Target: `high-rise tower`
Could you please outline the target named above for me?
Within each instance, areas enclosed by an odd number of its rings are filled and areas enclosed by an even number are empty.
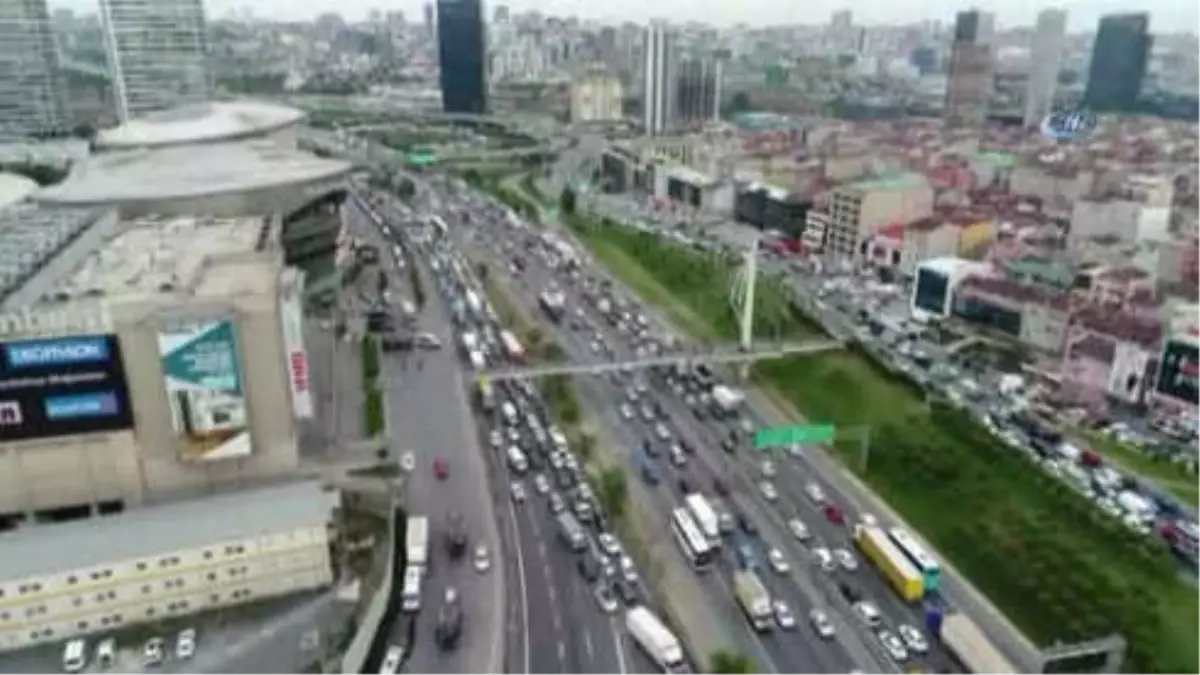
[[[57,53],[52,27],[45,0],[0,0],[0,140],[33,137],[60,131],[66,126],[66,114]]]
[[[948,74],[944,113],[946,126],[954,128],[981,128],[986,121],[989,99],[992,86],[991,45],[994,23],[993,16],[975,9],[957,14]]]
[[[437,23],[441,89],[444,113],[487,114],[487,73],[486,62],[487,50],[485,20],[483,12],[482,0],[438,0]]]
[[[643,45],[643,117],[644,133],[652,136],[662,134],[671,122],[674,94],[672,85],[674,72],[672,36],[666,23],[656,21],[645,27]]]
[[[1097,111],[1129,111],[1134,108],[1142,86],[1153,39],[1149,32],[1149,16],[1144,13],[1108,15],[1101,18],[1093,49],[1085,95],[1085,105]]]
[[[1066,36],[1067,13],[1058,9],[1046,9],[1039,13],[1031,48],[1031,69],[1026,94],[1023,121],[1026,127],[1036,126],[1052,109]]]

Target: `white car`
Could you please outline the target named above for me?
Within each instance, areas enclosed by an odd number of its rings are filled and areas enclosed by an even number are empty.
[[[687,463],[687,456],[679,445],[674,444],[670,447],[669,454],[671,464],[676,467],[684,467]]]
[[[760,467],[762,474],[765,478],[773,478],[776,474],[776,469],[774,463],[768,459],[762,461]]]
[[[594,595],[602,611],[608,614],[616,612],[619,606],[618,600],[607,582],[602,582],[595,588]]]
[[[541,495],[547,494],[551,488],[550,484],[547,478],[544,474],[539,473],[534,476],[534,483],[536,492]]]
[[[503,444],[503,434],[498,430],[494,430],[489,433],[489,445],[494,449],[500,448]]]
[[[789,606],[783,600],[775,600],[772,604],[775,619],[779,627],[784,630],[794,630],[797,624],[796,619]]]
[[[809,539],[811,535],[806,525],[799,518],[793,518],[788,521],[788,528],[796,539],[803,542]]]
[[[805,492],[811,500],[817,503],[821,503],[826,500],[826,496],[820,485],[814,482],[809,482],[805,488]]]
[[[473,565],[476,571],[480,573],[486,573],[490,568],[490,554],[486,546],[480,545],[475,548],[473,559]]]
[[[600,548],[606,555],[613,556],[619,556],[623,553],[619,540],[613,535],[606,532],[599,535],[597,539]]]
[[[833,554],[839,565],[846,571],[853,572],[858,568],[857,560],[851,552],[843,548],[835,549]]]
[[[877,635],[880,641],[888,652],[892,659],[898,662],[905,661],[909,656],[908,651],[905,647],[903,642],[894,634],[885,629],[879,631]]]
[[[513,501],[517,503],[522,503],[526,500],[527,494],[524,486],[521,482],[517,481],[511,484],[511,492]]]
[[[831,552],[826,547],[817,547],[812,550],[813,556],[817,564],[825,571],[833,571],[837,565]]]
[[[923,634],[915,627],[904,623],[897,628],[898,633],[909,651],[919,654],[923,654],[927,653],[929,646],[927,641]]]
[[[655,425],[654,430],[655,436],[660,440],[665,441],[671,439],[671,433],[669,428],[664,424],[660,422]]]
[[[834,626],[825,612],[819,609],[814,608],[809,615],[810,622],[814,630],[819,637],[823,639],[830,639],[835,635],[836,631]]]
[[[635,412],[632,406],[627,403],[623,403],[620,407],[620,414],[623,420],[629,421],[633,419],[635,415]]]
[[[403,654],[401,646],[393,645],[388,648],[380,671],[381,675],[393,675],[399,671]]]
[[[161,664],[165,658],[165,644],[162,638],[158,637],[154,637],[146,642],[143,649],[142,660],[143,666],[149,667]]]
[[[636,583],[638,579],[638,574],[635,566],[631,558],[627,555],[622,555],[619,559],[619,565],[622,576],[627,583]]]
[[[877,607],[872,603],[868,601],[862,601],[855,603],[854,608],[866,625],[873,627],[878,625],[881,621],[881,616]]]
[[[790,570],[790,566],[782,552],[778,548],[773,548],[768,551],[768,563],[773,570],[779,574],[787,574]]]
[[[176,642],[176,657],[181,660],[189,659],[195,654],[196,646],[196,631],[192,628],[188,628],[183,630],[178,634]]]
[[[759,488],[763,498],[769,502],[775,502],[778,498],[778,493],[772,482],[763,480],[759,484]]]

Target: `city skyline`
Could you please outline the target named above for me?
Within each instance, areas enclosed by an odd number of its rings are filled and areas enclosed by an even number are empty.
[[[773,0],[753,0],[720,10],[704,4],[677,0],[673,5],[634,3],[605,3],[603,13],[594,12],[594,7],[568,0],[554,0],[550,2],[518,2],[504,2],[514,13],[537,10],[549,15],[573,15],[590,20],[647,22],[654,19],[668,17],[674,22],[698,21],[729,27],[741,21],[753,26],[772,26],[794,24],[825,25],[835,11],[850,9],[856,22],[868,25],[900,25],[935,19],[949,25],[957,12],[973,8],[994,14],[1000,30],[1035,25],[1038,11],[1053,7],[1068,11],[1068,32],[1094,32],[1101,17],[1105,14],[1143,12],[1150,14],[1153,33],[1188,32],[1194,34],[1200,21],[1200,6],[1173,0],[1156,0],[1131,4],[1124,4],[1109,0],[1072,1],[1034,6],[1001,1],[927,4],[912,0],[876,5],[858,5],[832,1],[806,4],[801,10]],[[261,18],[283,20],[310,20],[325,12],[337,12],[349,20],[364,20],[372,9],[402,11],[413,21],[419,20],[424,2],[420,0],[385,2],[378,0],[345,0],[298,4],[277,0],[261,0],[251,3],[240,0],[207,0],[206,7],[211,18],[223,18],[231,13],[249,11]],[[64,8],[82,12],[96,11],[99,0],[50,0],[51,9]],[[1187,26],[1187,32],[1176,29]],[[1166,32],[1164,27],[1177,28]]]

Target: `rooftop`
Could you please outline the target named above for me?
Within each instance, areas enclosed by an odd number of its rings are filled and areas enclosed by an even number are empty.
[[[714,180],[708,175],[704,173],[686,166],[677,164],[672,166],[668,170],[668,176],[681,180],[694,186],[701,187],[713,184]]]
[[[882,192],[906,190],[922,186],[928,186],[928,181],[923,175],[909,172],[901,172],[864,180],[847,184],[845,187],[864,192]]]
[[[42,209],[32,204],[19,204],[0,211],[0,298],[7,296],[41,269],[44,264],[98,219],[102,212],[90,209]]]
[[[76,164],[64,183],[41,189],[35,197],[40,201],[69,205],[117,204],[127,202],[189,198],[293,185],[348,175],[352,165],[346,162],[321,158],[299,150],[281,147],[268,141],[166,147],[152,150],[134,150],[96,155]]]
[[[264,220],[259,218],[146,217],[123,222],[110,237],[79,262],[47,295],[49,300],[62,301],[83,297],[149,295],[195,288],[212,257],[256,250],[263,236]]]
[[[264,135],[276,130],[299,123],[306,115],[300,110],[269,103],[252,101],[206,103],[181,107],[150,114],[113,128],[98,132],[95,141],[96,148],[114,150],[216,142]]]
[[[299,529],[327,525],[338,502],[338,494],[324,492],[318,482],[302,482],[130,510],[117,515],[103,516],[60,524],[25,527],[0,534],[0,548],[8,552],[0,558],[0,581],[12,581],[140,558],[149,558],[174,551]]]
[[[4,172],[0,172],[0,210],[24,200],[38,189],[38,183],[22,175]]]
[[[981,152],[974,156],[974,159],[981,164],[992,168],[1001,169],[1014,167],[1019,161],[1018,157],[1010,153],[1000,152]]]

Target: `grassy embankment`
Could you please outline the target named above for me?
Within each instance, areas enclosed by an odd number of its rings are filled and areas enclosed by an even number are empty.
[[[1036,643],[1070,642],[1120,632],[1130,641],[1126,670],[1137,672],[1196,672],[1198,611],[1195,590],[1182,583],[1163,546],[1151,539],[1136,537],[1061,483],[1002,445],[958,410],[936,403],[930,406],[912,384],[895,378],[864,354],[853,350],[765,362],[756,368],[756,378],[780,399],[809,418],[843,426],[870,425],[875,442],[865,471],[849,448],[837,448],[838,456],[921,532]],[[683,329],[702,341],[731,340],[737,331],[725,297],[731,262],[614,225],[568,219],[568,223],[586,242],[594,256],[616,276],[662,310]],[[783,334],[813,330],[802,317],[774,308],[769,284],[760,289],[767,323]]]

